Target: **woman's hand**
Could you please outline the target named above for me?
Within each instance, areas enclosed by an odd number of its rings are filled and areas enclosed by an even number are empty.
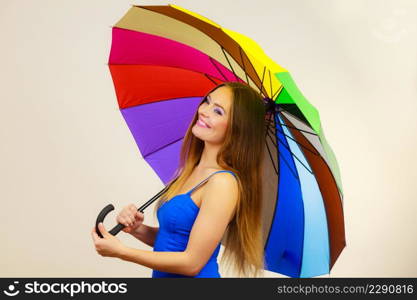
[[[103,237],[104,238],[100,238],[96,232],[94,226],[91,232],[95,247],[97,252],[101,255],[107,257],[118,257],[120,258],[123,252],[126,248],[118,239],[107,231],[102,223],[99,223],[98,227]]]
[[[127,233],[131,233],[135,231],[138,227],[140,227],[144,220],[144,214],[139,212],[134,204],[129,204],[122,209],[118,215],[116,219],[117,222],[126,226],[126,227],[122,229],[123,231]]]

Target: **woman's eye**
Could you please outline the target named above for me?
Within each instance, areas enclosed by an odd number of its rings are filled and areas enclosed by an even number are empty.
[[[221,110],[217,108],[217,109],[214,110],[217,114],[222,115],[222,111]],[[208,98],[204,98],[203,100],[203,104],[204,102],[209,104]]]

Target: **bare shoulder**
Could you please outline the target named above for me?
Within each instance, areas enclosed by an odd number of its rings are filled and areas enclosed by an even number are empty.
[[[237,180],[234,175],[228,172],[221,172],[213,175],[207,182],[202,194],[203,199],[211,198],[214,199],[219,198],[223,200],[229,199],[232,205],[237,201],[238,193],[238,184]]]
[[[236,191],[238,187],[237,180],[235,176],[228,172],[222,172],[214,174],[210,177],[207,183],[207,187],[213,188],[221,188],[236,189]]]

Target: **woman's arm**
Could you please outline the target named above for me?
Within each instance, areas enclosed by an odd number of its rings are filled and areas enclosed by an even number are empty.
[[[158,231],[159,231],[159,227],[154,227],[141,224],[136,230],[130,233],[133,236],[144,243],[152,247],[154,246],[154,244]]]
[[[185,250],[181,252],[153,251],[149,251],[125,247],[120,254],[119,258],[123,260],[133,262],[159,271],[173,273],[182,274],[188,276],[196,276],[201,270],[207,262],[217,246],[220,242],[230,220],[237,203],[238,189],[235,179],[229,173],[224,173],[210,179],[207,184],[202,196],[203,200],[197,217],[191,231],[189,241]]]
[[[221,173],[209,179],[202,193],[201,206],[197,217],[193,225],[185,252],[189,254],[195,274],[198,274],[207,262],[220,242],[226,230],[228,225],[232,219],[237,206],[238,194],[238,184],[234,176],[229,173]]]
[[[190,255],[186,252],[177,252],[155,251],[150,251],[125,247],[123,251],[120,253],[119,258],[123,260],[128,261],[142,265],[159,271],[180,274],[188,276],[196,276],[195,270],[191,262]]]

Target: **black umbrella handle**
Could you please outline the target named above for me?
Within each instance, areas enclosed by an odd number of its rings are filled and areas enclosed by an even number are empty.
[[[97,216],[95,229],[97,234],[102,238],[104,238],[99,230],[98,225],[101,221],[103,224],[105,218],[110,212],[114,210],[114,205],[110,204],[108,205],[102,209],[98,216]],[[144,209],[146,208],[162,195],[168,188],[170,186],[167,186],[159,192],[138,209],[139,212],[143,213]],[[113,235],[117,235],[120,231],[126,227],[126,226],[120,223],[119,223],[111,229],[109,233]]]

